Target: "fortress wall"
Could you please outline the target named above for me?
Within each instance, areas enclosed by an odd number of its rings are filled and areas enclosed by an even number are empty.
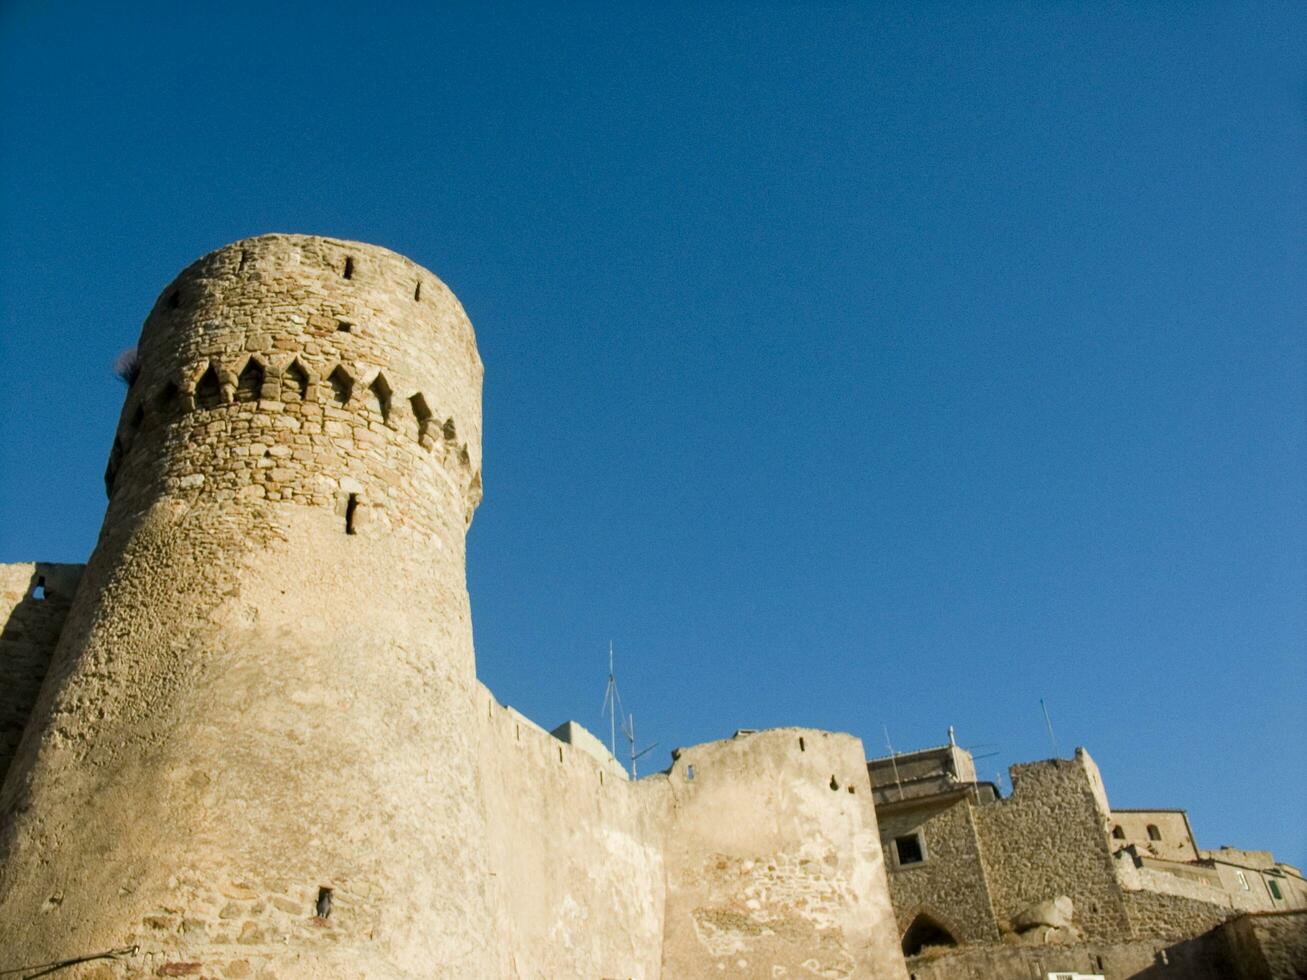
[[[490,904],[496,911],[497,977],[658,978],[663,931],[664,879],[658,806],[649,804],[665,791],[665,776],[652,776],[633,784],[583,749],[561,742],[510,708],[502,707],[483,686],[479,691],[480,740],[477,759],[489,830]]]
[[[769,977],[788,976],[906,978],[888,893],[862,744],[852,736],[797,729],[774,729],[681,750],[668,776],[666,843],[667,894],[663,975],[667,977]]]
[[[1032,904],[1061,895],[1070,895],[1075,907],[1075,921],[1089,938],[1119,939],[1133,935],[1115,875],[1108,840],[1108,810],[1096,764],[1081,748],[1073,760],[1056,759],[1012,767],[1013,794],[1008,798],[973,810],[994,908],[1000,920],[1008,920]]]
[[[45,676],[83,567],[70,564],[25,563],[0,565],[0,781],[2,785]]]
[[[882,813],[878,815],[882,847],[890,864],[891,890],[900,936],[906,931],[918,914],[925,913],[946,929],[960,942],[998,941],[999,937],[971,806],[963,799],[951,807],[923,818],[920,812],[897,815]],[[920,865],[895,868],[891,851],[893,837],[915,832],[921,834],[927,859]]]
[[[464,570],[464,533],[479,491],[481,365],[462,309],[435,277],[382,248],[299,236],[268,236],[221,248],[186,270],[161,298],[142,331],[140,369],[129,390],[109,467],[109,511],[0,801],[0,945],[9,967],[139,943],[142,957],[165,957],[216,974],[227,961],[274,964],[277,976],[369,975],[491,976],[492,934],[484,887],[486,834],[475,774],[474,660]],[[343,404],[328,378],[342,364],[355,382]],[[335,903],[327,920],[313,916],[320,889],[330,889]],[[410,397],[420,394],[438,428],[423,427]],[[386,375],[390,409],[369,385],[378,370]]]
[[[1226,901],[1219,898],[1215,901],[1152,891],[1126,891],[1123,896],[1133,935],[1175,940],[1196,936],[1240,914]]]

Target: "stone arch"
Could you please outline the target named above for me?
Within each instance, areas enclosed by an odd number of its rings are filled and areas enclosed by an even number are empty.
[[[348,371],[341,365],[337,365],[328,376],[328,380],[334,401],[338,404],[343,406],[349,402],[352,395],[354,382]]]
[[[212,409],[218,407],[222,401],[222,387],[216,366],[210,362],[196,383],[194,394],[196,406],[202,409]]]
[[[298,358],[292,360],[283,373],[283,394],[289,394],[292,400],[306,400],[308,393],[310,380],[308,372],[300,362]]]
[[[1146,830],[1150,841],[1162,841],[1162,835],[1158,827],[1153,824],[1148,824]]]
[[[250,357],[238,376],[235,394],[235,400],[247,402],[260,400],[266,372],[261,362],[255,357]]]
[[[960,944],[957,935],[957,930],[946,924],[946,920],[932,910],[924,906],[918,908],[901,938],[901,946],[904,956],[915,956],[928,946],[945,947],[955,947]]]

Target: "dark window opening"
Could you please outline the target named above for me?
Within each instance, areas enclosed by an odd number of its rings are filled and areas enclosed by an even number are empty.
[[[352,257],[347,257],[345,261],[343,273],[343,278],[348,280],[352,278],[354,267],[354,261]]]
[[[167,304],[170,309],[177,309],[180,305],[180,294],[179,290],[175,290],[168,296]]]
[[[38,576],[36,583],[31,592],[31,598],[38,601],[45,600],[47,596],[45,580],[45,576]]]
[[[389,419],[392,392],[390,387],[382,374],[378,374],[369,386],[369,390],[375,402],[374,406],[380,415],[383,422]]]
[[[158,406],[162,409],[168,409],[175,405],[179,395],[179,388],[177,384],[173,382],[169,382],[164,385],[159,394],[156,401]]]
[[[693,781],[695,777],[695,771],[693,765],[687,765],[686,770],[686,780]]]
[[[1267,886],[1273,898],[1277,900],[1282,900],[1282,894],[1277,881],[1267,879]]]
[[[255,358],[251,358],[239,375],[236,391],[236,401],[257,401],[261,394],[265,373],[261,364]]]
[[[352,394],[353,380],[341,366],[337,366],[331,373],[329,378],[334,400],[341,405],[347,404]]]
[[[455,441],[457,437],[455,424],[453,419],[449,418],[445,422],[442,429],[443,435],[446,440]]]
[[[414,295],[414,301],[421,301],[421,290],[422,286],[421,281],[418,281],[415,286]]]
[[[1124,830],[1119,824],[1113,827],[1111,834],[1112,838],[1116,840],[1125,840],[1126,836]]]
[[[1148,838],[1152,841],[1158,841],[1162,840],[1162,836],[1157,826],[1149,824],[1147,827]]]
[[[832,791],[838,791],[840,787],[839,783],[834,775],[832,775],[830,781],[829,786]]]
[[[856,791],[854,786],[851,785],[847,787],[848,794],[855,794]]]
[[[315,905],[315,913],[318,918],[323,919],[328,918],[332,910],[333,898],[333,889],[326,887],[320,887]]]
[[[804,737],[799,737],[799,745],[801,752],[806,751],[806,746]]]
[[[957,941],[949,931],[929,916],[923,913],[916,917],[903,936],[902,949],[905,956],[915,956],[928,946],[943,947],[952,947],[957,945]]]
[[[924,862],[924,852],[921,839],[917,833],[894,838],[894,844],[898,866],[904,866],[914,865]]]
[[[309,381],[308,374],[296,359],[285,371],[283,390],[302,400],[307,397]]]
[[[352,324],[346,321],[337,321],[337,332],[350,333],[352,332]]]
[[[246,249],[241,249],[240,251],[238,267],[238,271],[243,271],[248,261],[248,253]]]
[[[346,534],[351,535],[356,534],[355,521],[356,513],[358,505],[357,495],[352,493],[348,495],[345,514],[345,524]]]
[[[222,395],[220,382],[215,367],[210,364],[196,385],[195,396],[197,406],[203,409],[211,409],[217,407],[221,402]]]

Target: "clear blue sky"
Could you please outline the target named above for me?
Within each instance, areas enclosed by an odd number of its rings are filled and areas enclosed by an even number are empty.
[[[598,731],[608,640],[614,640],[624,697],[661,768],[668,749],[752,728],[796,723],[858,733],[872,754],[939,743],[952,723],[987,773],[1052,754],[1038,702],[1046,698],[1063,752],[1081,743],[1099,760],[1115,805],[1188,807],[1201,844],[1274,848],[1283,859],[1307,863],[1307,775],[1302,746],[1307,690],[1307,190],[1307,7],[1291,4],[521,6],[335,3],[120,4],[9,0],[0,12],[0,400],[0,560],[84,560],[104,510],[102,473],[123,390],[109,369],[170,277],[206,250],[267,230],[318,233],[382,243],[433,269],[465,302],[485,360],[485,500],[470,534],[470,577],[480,674],[499,696],[548,726],[571,716]]]

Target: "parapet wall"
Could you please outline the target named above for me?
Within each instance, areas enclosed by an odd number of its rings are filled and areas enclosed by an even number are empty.
[[[0,782],[2,786],[45,676],[83,569],[81,565],[42,563],[0,564]]]

